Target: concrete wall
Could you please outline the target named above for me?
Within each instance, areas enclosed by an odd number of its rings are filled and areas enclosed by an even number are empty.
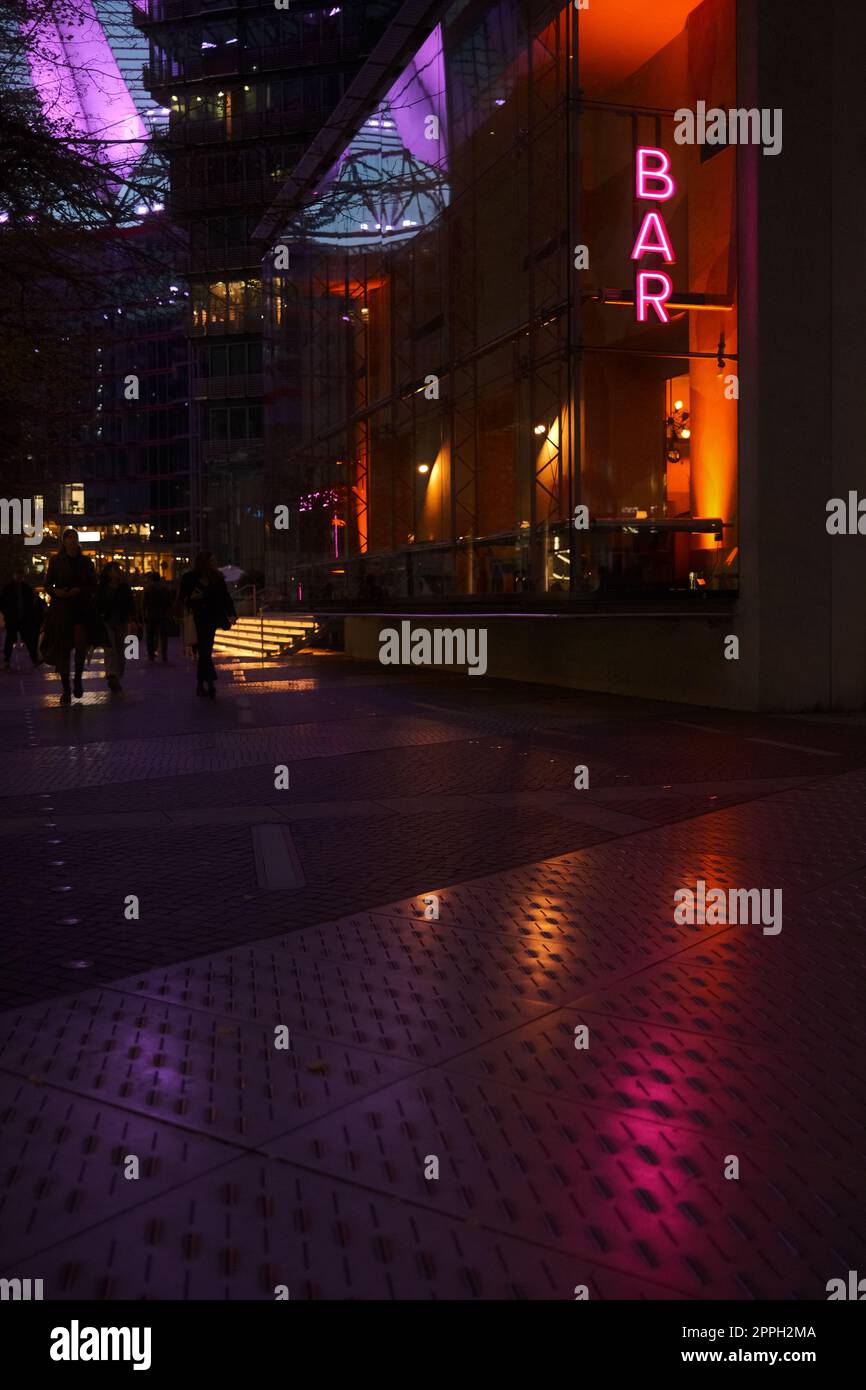
[[[730,614],[710,617],[524,616],[411,618],[412,628],[486,628],[488,676],[605,692],[732,708],[749,707],[737,662],[724,659],[725,635],[737,633],[737,624]],[[403,615],[352,615],[345,619],[345,652],[358,659],[379,660],[379,631],[400,626]]]

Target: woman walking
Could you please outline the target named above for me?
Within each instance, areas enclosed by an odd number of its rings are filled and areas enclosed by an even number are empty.
[[[215,698],[217,673],[212,658],[214,641],[217,629],[230,627],[237,614],[223,576],[217,568],[212,552],[202,551],[196,557],[193,568],[182,577],[179,594],[180,600],[191,615],[195,624],[197,667],[197,695]]]
[[[122,693],[121,679],[126,667],[125,642],[131,624],[135,619],[135,600],[133,592],[118,562],[110,561],[104,567],[100,575],[96,601],[97,612],[104,629],[105,664],[108,684],[113,693]]]
[[[71,527],[63,532],[60,550],[51,558],[46,578],[46,589],[52,600],[46,620],[42,654],[56,667],[62,683],[61,705],[71,704],[72,692],[77,699],[83,696],[82,674],[87,650],[93,640],[95,625],[95,602],[96,578],[93,563],[81,550],[77,532]],[[75,654],[73,687],[70,693],[69,662],[73,650]]]

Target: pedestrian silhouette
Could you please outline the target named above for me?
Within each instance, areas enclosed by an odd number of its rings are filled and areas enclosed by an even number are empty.
[[[221,628],[229,628],[236,617],[236,611],[223,576],[217,567],[212,552],[202,551],[197,554],[193,569],[183,575],[180,586],[180,601],[193,618],[196,636],[197,695],[215,698],[217,674],[212,655],[216,631]]]
[[[14,570],[12,578],[0,591],[0,607],[5,621],[4,666],[8,670],[16,641],[20,640],[26,647],[35,668],[42,663],[37,650],[37,644],[41,619],[39,602],[32,588],[25,578],[24,571],[19,567]]]
[[[97,620],[95,604],[96,578],[93,562],[81,551],[78,534],[73,528],[68,528],[63,534],[60,548],[50,561],[46,578],[46,589],[52,600],[46,619],[42,648],[43,657],[56,667],[62,683],[61,705],[71,703],[69,671],[70,655],[75,653],[73,693],[77,699],[83,695],[82,674],[87,650],[97,634]]]
[[[146,576],[143,593],[142,603],[148,659],[154,662],[158,647],[163,664],[167,662],[169,616],[173,600],[173,592],[157,570],[151,570]]]
[[[130,631],[136,629],[135,597],[119,563],[111,560],[103,567],[99,580],[96,602],[97,613],[101,624],[101,637],[105,652],[106,678],[112,693],[122,693],[121,679],[125,672],[126,661],[125,643]]]

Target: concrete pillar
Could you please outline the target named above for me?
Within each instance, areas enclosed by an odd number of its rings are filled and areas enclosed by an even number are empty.
[[[859,98],[866,41],[866,7],[835,0],[816,6],[808,0],[742,0],[738,7],[738,105],[783,109],[783,149],[776,157],[748,147],[739,149],[740,358],[741,675],[744,705],[760,708],[797,709],[862,708],[866,699],[866,537],[829,537],[826,531],[826,503],[854,488],[866,495],[866,255],[866,116]]]

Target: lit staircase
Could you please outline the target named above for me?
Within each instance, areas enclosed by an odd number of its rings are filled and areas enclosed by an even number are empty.
[[[268,614],[256,616],[240,616],[231,629],[218,631],[214,644],[214,651],[224,656],[246,659],[270,660],[289,655],[312,641],[319,627],[317,620],[310,615],[297,614]]]

